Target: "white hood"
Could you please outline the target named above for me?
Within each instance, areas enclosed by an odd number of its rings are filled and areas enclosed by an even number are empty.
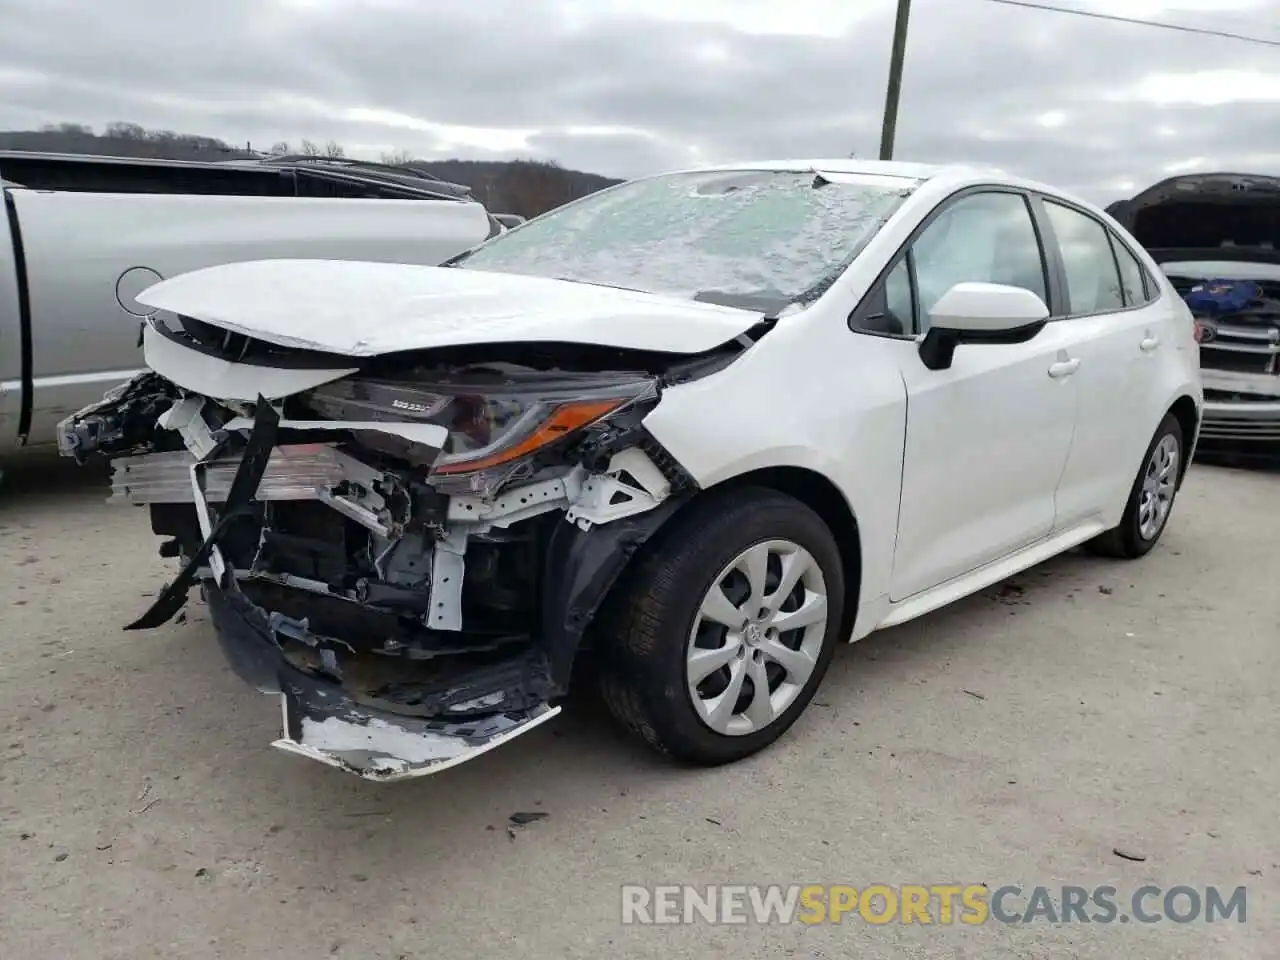
[[[760,313],[662,296],[572,282],[454,268],[331,260],[264,260],[216,266],[182,274],[148,288],[135,299],[148,307],[172,312],[282,346],[360,357],[445,346],[509,342],[567,342],[686,354],[709,350],[746,331],[762,318]]]

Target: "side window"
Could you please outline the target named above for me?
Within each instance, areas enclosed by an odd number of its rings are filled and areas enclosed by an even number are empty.
[[[962,282],[985,282],[1024,287],[1046,300],[1045,268],[1041,248],[1026,200],[1019,194],[1000,192],[970,194],[949,205],[916,240],[911,250],[914,260],[920,333],[928,330],[929,311],[954,284]]]
[[[1149,302],[1154,298],[1148,291],[1148,287],[1144,286],[1144,271],[1140,263],[1126,245],[1114,234],[1109,234],[1119,268],[1125,305],[1134,306]]]
[[[1123,309],[1125,304],[1120,275],[1107,230],[1100,222],[1071,208],[1046,199],[1044,205],[1061,252],[1066,275],[1069,316],[1087,315]]]
[[[903,257],[885,279],[886,314],[895,328],[888,331],[899,334],[912,334],[915,328],[914,301],[910,273],[907,257]]]
[[[853,319],[855,329],[873,333],[895,335],[911,335],[915,330],[914,301],[909,264],[907,258],[903,257],[869,296],[866,304],[859,308]]]

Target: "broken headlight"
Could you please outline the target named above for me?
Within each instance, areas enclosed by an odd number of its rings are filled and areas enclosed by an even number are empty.
[[[431,474],[440,480],[449,477],[467,478],[473,491],[493,487],[496,473],[504,477],[528,456],[548,448],[579,430],[635,404],[657,398],[655,379],[642,376],[582,374],[539,374],[527,372],[496,377],[406,381],[352,377],[314,388],[300,399],[317,414],[333,420],[433,423],[449,429],[448,445],[435,462]]]

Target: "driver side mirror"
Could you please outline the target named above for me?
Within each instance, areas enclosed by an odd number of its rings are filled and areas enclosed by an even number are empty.
[[[1032,340],[1048,322],[1049,311],[1042,298],[1025,288],[981,282],[962,282],[954,285],[939,299],[930,312],[930,328],[919,347],[920,357],[927,368],[934,371],[951,367],[955,348],[961,344],[1016,344]]]

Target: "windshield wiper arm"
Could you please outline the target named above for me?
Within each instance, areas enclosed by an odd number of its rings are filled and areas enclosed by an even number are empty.
[[[632,287],[601,281],[587,280],[575,277],[565,276],[560,276],[553,278],[559,281],[597,286],[633,292],[638,292],[643,293],[648,292],[638,288]]]

